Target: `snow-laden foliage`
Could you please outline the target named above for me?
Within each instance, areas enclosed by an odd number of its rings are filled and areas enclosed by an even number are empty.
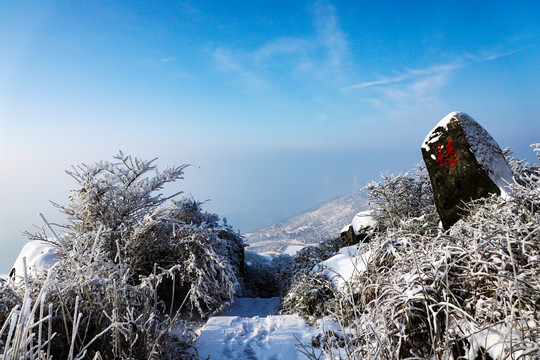
[[[387,228],[375,236],[370,245],[373,255],[364,272],[354,277],[343,292],[337,293],[334,305],[334,316],[346,328],[344,347],[327,352],[338,354],[350,359],[540,359],[540,230],[540,171],[538,166],[508,159],[515,173],[516,183],[511,185],[512,193],[504,198],[495,196],[467,204],[469,215],[455,224],[448,232],[424,231],[435,223],[429,222],[425,210],[429,204],[414,201],[397,206],[405,195],[396,184],[408,183],[404,176],[388,179],[389,185],[377,185],[385,190],[383,197],[377,195],[380,219],[387,220]]]
[[[291,313],[295,313],[311,320],[320,318],[328,314],[330,310],[329,302],[335,298],[335,290],[333,285],[329,278],[320,272],[316,272],[310,273],[302,272],[295,277],[293,282],[291,288],[283,300],[283,305],[286,310]]]
[[[166,184],[182,178],[183,170],[189,165],[182,165],[158,171],[151,161],[145,161],[120,153],[115,156],[116,163],[102,161],[89,165],[81,165],[68,172],[77,182],[78,187],[71,191],[70,203],[64,206],[56,205],[67,217],[68,223],[63,226],[66,237],[64,243],[68,250],[76,246],[82,253],[92,250],[94,236],[98,236],[103,239],[104,258],[125,264],[132,282],[138,283],[140,277],[155,273],[157,268],[175,268],[175,298],[177,302],[182,300],[190,289],[190,306],[204,316],[225,306],[232,298],[238,287],[243,267],[243,241],[227,224],[219,225],[219,216],[202,211],[200,202],[188,199],[166,202],[180,193],[165,197],[159,192]],[[166,280],[159,292],[171,295],[173,284]],[[47,240],[43,234],[32,238]],[[173,301],[165,294],[165,302]],[[153,176],[146,177],[153,172]]]
[[[332,304],[335,297],[336,290],[332,282],[324,272],[324,267],[318,265],[336,254],[342,244],[340,238],[332,240],[324,240],[317,246],[308,246],[299,251],[292,260],[291,265],[291,271],[288,276],[282,280],[284,284],[287,284],[286,291],[283,302],[284,310],[290,313],[295,313],[309,320],[313,320],[321,317],[329,313],[332,309]]]
[[[169,329],[186,323],[178,319],[188,316],[204,317],[224,308],[238,291],[243,271],[243,241],[226,223],[220,224],[218,215],[203,212],[200,203],[190,199],[166,202],[172,198],[155,193],[168,183],[182,178],[182,172],[186,165],[157,171],[150,161],[143,161],[120,153],[116,158],[118,163],[100,162],[88,166],[82,165],[68,173],[76,179],[78,187],[74,189],[68,205],[58,207],[67,215],[68,223],[62,226],[63,232],[59,236],[45,220],[47,232],[26,235],[37,241],[47,241],[57,248],[61,261],[46,280],[44,274],[34,276],[21,283],[1,286],[0,321],[8,331],[0,332],[0,354],[21,346],[24,351],[30,351],[33,359],[40,351],[54,353],[54,359],[88,357],[132,359],[171,358],[172,354],[182,354],[182,358],[195,357],[196,352],[190,345],[194,337],[186,324],[185,331],[174,331],[174,339],[169,338]],[[29,300],[40,306],[41,315],[23,331],[26,341],[6,341],[11,335],[11,327],[20,322],[16,306],[21,306],[26,315],[25,305]],[[36,348],[35,337],[49,338],[48,349],[42,344]],[[44,333],[42,327],[47,322],[51,333]],[[154,177],[146,178],[149,172],[155,170]],[[35,310],[29,319],[35,319]]]
[[[432,190],[429,175],[423,166],[419,166],[404,174],[400,174],[396,176],[385,174],[381,174],[382,181],[378,182],[374,181],[362,189],[369,193],[369,199],[372,210],[371,215],[381,229],[390,231],[399,229],[400,231],[407,230],[411,232],[416,232],[424,234],[435,234],[439,220],[434,203]]]
[[[286,286],[291,273],[291,256],[287,255],[278,255],[273,257],[267,256],[263,256],[251,251],[246,251],[245,260],[245,270],[243,296],[253,298],[269,298],[282,296],[287,289]]]
[[[186,358],[195,357],[196,351],[191,345],[194,339],[189,334],[189,324],[179,319],[182,307],[173,312],[165,308],[158,295],[159,286],[174,269],[163,270],[140,279],[138,284],[132,283],[127,264],[107,259],[104,247],[106,240],[99,236],[79,235],[94,244],[87,252],[78,246],[85,242],[73,241],[72,246],[63,254],[64,260],[48,271],[47,275],[38,273],[31,277],[25,277],[25,281],[8,284],[10,291],[20,294],[19,303],[13,307],[0,332],[0,359],[55,359],[81,359],[85,358],[104,359],[116,358],[123,359],[159,359],[170,358],[170,354],[183,351]],[[185,328],[183,338],[169,338],[168,331],[173,326]],[[58,241],[69,241],[67,234]]]

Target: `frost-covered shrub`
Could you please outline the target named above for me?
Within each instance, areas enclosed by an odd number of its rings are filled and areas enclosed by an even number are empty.
[[[0,324],[4,324],[8,318],[11,311],[16,305],[21,305],[22,300],[18,294],[12,288],[7,281],[0,280]]]
[[[331,310],[328,305],[331,300],[335,298],[335,291],[332,283],[328,277],[321,273],[302,273],[297,276],[293,282],[291,288],[283,300],[283,305],[285,310],[291,313],[295,313],[308,319],[312,320],[320,318],[328,314]]]
[[[340,238],[322,241],[318,246],[309,246],[302,249],[292,258],[290,275],[282,281],[287,284],[287,291],[284,297],[283,303],[285,312],[295,313],[311,320],[322,317],[333,310],[333,301],[336,296],[336,291],[331,281],[324,273],[324,268],[320,266],[315,270],[315,266],[335,255],[342,245]]]
[[[540,359],[540,206],[540,173],[537,166],[514,161],[516,183],[511,185],[512,193],[505,198],[495,196],[470,203],[468,215],[456,223],[448,232],[436,235],[417,226],[396,222],[377,235],[370,245],[373,254],[365,272],[353,278],[349,285],[349,293],[340,293],[335,300],[336,318],[347,327],[344,352],[350,359],[394,359],[398,358],[471,359],[487,358],[498,359]],[[406,214],[398,206],[396,214],[388,214],[385,219],[395,219]]]
[[[284,287],[286,280],[290,275],[291,269],[291,257],[288,255],[278,255],[274,257],[263,256],[251,251],[247,251],[245,259],[246,263],[246,268],[244,280],[244,286],[243,297],[258,297],[267,298],[281,296],[286,289]]]
[[[315,265],[330,258],[335,255],[342,245],[341,238],[335,239],[326,239],[316,246],[307,246],[298,251],[292,260],[292,274],[295,275],[311,271]]]
[[[68,224],[62,225],[63,233],[58,236],[47,222],[47,231],[53,234],[52,241],[46,233],[26,234],[32,239],[51,242],[58,250],[61,261],[49,280],[39,274],[18,285],[13,283],[10,288],[18,297],[42,302],[44,310],[38,319],[46,319],[51,330],[48,345],[55,359],[86,357],[132,359],[170,358],[172,353],[181,358],[195,357],[196,351],[192,347],[189,326],[183,319],[190,315],[205,317],[223,308],[231,301],[239,286],[243,270],[243,240],[225,223],[220,225],[219,216],[201,211],[201,203],[188,199],[166,203],[170,198],[154,193],[167,183],[180,179],[185,165],[155,172],[154,177],[146,178],[148,172],[156,170],[151,161],[143,161],[120,153],[116,158],[118,163],[101,162],[77,167],[71,174],[79,185],[73,192],[68,205],[59,207],[67,216]],[[30,341],[23,348],[45,351],[43,346],[34,347],[36,337],[45,334],[32,324],[25,333]],[[15,309],[6,296],[5,309],[0,307],[0,315]],[[0,345],[8,352],[13,344],[4,342]],[[13,324],[8,315],[7,329]],[[171,332],[172,327],[185,330]]]
[[[54,204],[67,216],[68,222],[65,228],[82,234],[103,229],[108,230],[104,235],[107,239],[107,250],[113,258],[117,251],[116,241],[123,240],[122,235],[132,230],[134,226],[146,216],[153,213],[157,208],[180,193],[165,198],[161,193],[155,194],[167,184],[183,178],[183,170],[190,165],[186,164],[166,169],[158,172],[153,164],[156,159],[149,161],[137,159],[120,153],[114,157],[118,163],[102,161],[88,165],[82,164],[66,172],[77,181],[78,187],[71,191],[70,203],[66,205]],[[150,171],[155,171],[155,175],[150,178],[144,178]]]
[[[200,202],[189,199],[174,201],[170,200],[179,193],[166,197],[157,192],[167,184],[182,178],[183,170],[189,165],[183,165],[158,171],[153,164],[154,160],[145,161],[120,153],[114,158],[119,162],[113,163],[103,161],[89,165],[81,165],[68,172],[76,181],[79,186],[72,191],[69,204],[64,206],[56,205],[67,217],[68,223],[63,226],[66,236],[65,246],[69,249],[76,247],[82,252],[89,252],[93,245],[93,239],[98,235],[103,241],[104,258],[117,262],[122,261],[127,267],[127,274],[136,285],[141,277],[156,273],[161,268],[176,267],[175,285],[168,279],[162,283],[159,292],[166,304],[175,307],[189,293],[190,302],[186,308],[196,309],[201,317],[218,310],[231,300],[243,276],[243,240],[226,223],[221,225],[217,215],[202,211]],[[46,241],[44,235],[29,236]],[[147,177],[150,172],[154,172],[153,177]],[[170,296],[173,289],[177,293]]]
[[[121,261],[115,262],[106,258],[104,248],[105,240],[98,236],[93,238],[94,244],[89,252],[82,252],[75,241],[73,248],[62,247],[64,260],[46,274],[38,274],[21,282],[8,284],[13,291],[21,294],[21,304],[11,309],[10,316],[0,329],[0,359],[40,359],[44,358],[63,359],[102,358],[135,359],[167,359],[172,351],[178,353],[179,349],[185,352],[185,359],[195,355],[196,351],[191,344],[193,339],[188,336],[189,324],[179,320],[179,312],[169,313],[157,296],[158,285],[169,275],[171,271],[161,271],[144,278],[136,285],[131,282],[126,264]],[[170,338],[169,329],[173,326],[186,329],[185,336]],[[65,242],[68,235],[64,235],[58,242]]]
[[[218,224],[219,219],[216,215],[202,212],[200,204],[192,200],[173,201],[170,207],[157,209],[134,226],[121,252],[132,271],[137,276],[150,274],[155,270],[155,266],[163,268],[175,267],[176,276],[175,280],[176,300],[180,302],[189,291],[190,301],[187,308],[196,309],[202,317],[219,310],[230,302],[237,290],[244,272],[244,255],[242,239],[227,226]],[[173,286],[170,281],[166,280],[159,291],[168,305],[172,299],[169,299]]]
[[[373,182],[367,185],[363,190],[368,191],[370,204],[373,210],[372,215],[381,229],[386,230],[390,229],[420,233],[435,234],[437,230],[437,226],[439,219],[434,203],[432,189],[428,173],[422,165],[403,174],[395,175],[381,174],[382,182]]]

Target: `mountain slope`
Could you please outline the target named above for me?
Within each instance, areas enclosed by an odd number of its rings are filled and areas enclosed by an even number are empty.
[[[323,239],[338,237],[344,226],[351,223],[354,216],[359,212],[368,208],[368,201],[364,197],[357,193],[351,193],[328,201],[310,210],[284,220],[276,224],[268,226],[244,235],[246,242],[250,245],[247,249],[252,251],[261,252],[279,252],[284,245],[299,245],[319,243]]]

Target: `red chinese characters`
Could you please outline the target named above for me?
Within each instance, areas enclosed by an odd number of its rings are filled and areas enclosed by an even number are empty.
[[[447,145],[443,146],[440,142],[437,144],[437,150],[435,151],[436,161],[439,162],[440,166],[443,167],[446,165],[450,168],[456,167],[457,163],[457,154],[455,150],[452,146],[452,141],[453,140],[449,139]]]

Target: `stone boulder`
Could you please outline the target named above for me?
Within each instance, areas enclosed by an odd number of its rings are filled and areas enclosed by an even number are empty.
[[[464,203],[494,194],[503,195],[509,192],[507,184],[513,182],[513,173],[504,156],[500,147],[487,131],[470,116],[461,112],[452,112],[442,119],[427,135],[422,146],[422,155],[431,180],[436,208],[440,216],[444,228],[448,229],[465,214]]]
[[[366,211],[362,211],[355,215],[353,219],[351,224],[346,226],[341,232],[340,236],[343,246],[348,246],[355,245],[359,243],[366,243],[370,242],[372,233],[374,232],[377,227],[377,223],[372,216],[372,210],[368,210]]]

